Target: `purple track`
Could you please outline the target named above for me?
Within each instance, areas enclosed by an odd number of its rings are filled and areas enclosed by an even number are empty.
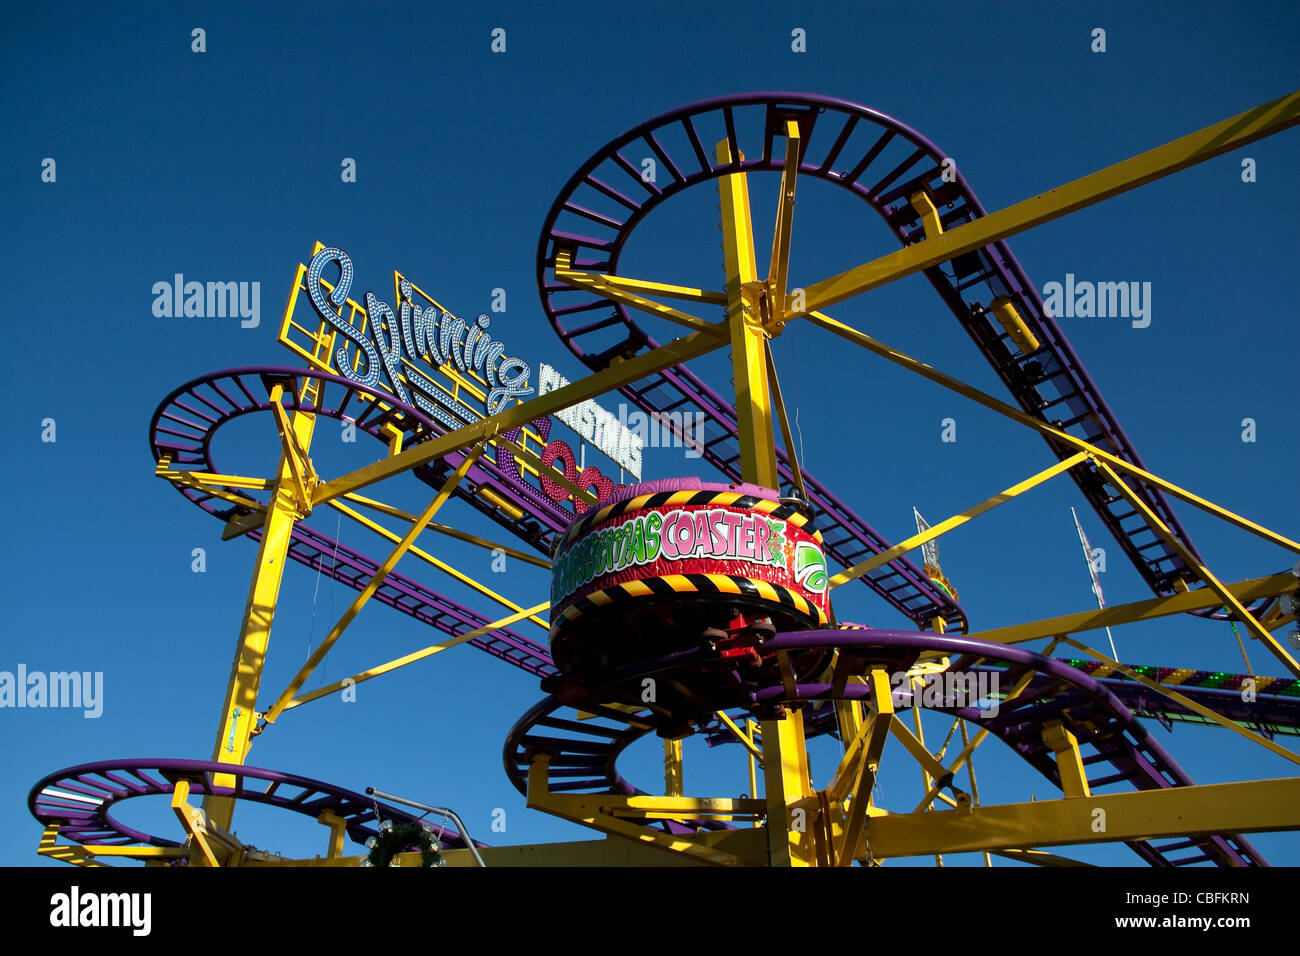
[[[815,709],[818,702],[870,699],[870,687],[848,681],[874,662],[905,670],[925,650],[954,656],[953,670],[971,670],[976,661],[1000,663],[1002,686],[1009,688],[1028,672],[1035,675],[1030,687],[1013,701],[1004,701],[996,717],[986,717],[976,707],[947,702],[938,709],[990,731],[1059,788],[1060,780],[1053,755],[1040,738],[1045,721],[1059,719],[1078,738],[1093,793],[1110,788],[1145,790],[1192,785],[1190,778],[1107,685],[1058,659],[1047,658],[1027,649],[955,635],[863,629],[786,632],[763,644],[765,653],[835,647],[839,654],[831,683],[798,683],[792,696],[781,684],[752,689],[750,712],[758,715],[778,704],[806,705],[811,709],[810,733],[835,733],[833,708]],[[552,791],[638,793],[616,770],[617,758],[635,741],[658,728],[676,726],[675,718],[643,705],[635,711],[617,709],[607,704],[638,705],[642,676],[653,674],[659,682],[674,680],[674,672],[695,673],[701,662],[687,652],[625,668],[593,700],[567,705],[552,694],[522,716],[507,737],[503,755],[507,773],[521,793],[526,791],[526,773],[534,755],[547,753]],[[1152,866],[1169,867],[1208,862],[1223,866],[1267,865],[1256,849],[1241,835],[1228,834],[1162,843],[1134,841],[1127,844]],[[567,706],[575,706],[602,718],[580,722],[560,715]],[[720,725],[705,729],[711,743],[730,742]]]
[[[60,824],[60,834],[86,846],[148,845],[166,847],[181,846],[177,841],[134,829],[117,820],[112,812],[116,805],[133,798],[171,794],[179,780],[189,781],[192,795],[229,796],[315,817],[329,809],[347,821],[347,834],[358,844],[377,834],[379,821],[410,822],[417,816],[349,790],[293,774],[252,767],[193,760],[106,760],[75,766],[47,776],[32,788],[27,802],[32,813],[43,825]],[[442,844],[450,848],[464,848],[466,842],[454,828],[443,829]],[[232,774],[237,778],[234,787],[215,785],[215,774]],[[49,788],[83,798],[79,799],[44,792]],[[378,822],[375,816],[375,806],[381,809]]]
[[[537,274],[544,311],[561,340],[593,371],[658,346],[624,308],[549,279],[558,249],[572,251],[575,267],[616,274],[624,245],[636,225],[660,203],[685,189],[736,171],[780,171],[784,152],[773,148],[787,119],[799,123],[803,144],[798,173],[842,187],[868,203],[904,246],[925,238],[909,196],[924,188],[939,209],[946,231],[986,213],[964,180],[942,181],[942,150],[889,116],[847,101],[798,93],[756,93],[704,101],[645,122],[599,150],[571,177],[550,209],[538,243]],[[1089,784],[1144,789],[1188,785],[1191,781],[1135,717],[1184,718],[1175,704],[1118,681],[1099,681],[1061,662],[1018,648],[927,632],[838,630],[779,634],[766,649],[841,648],[839,672],[831,685],[800,684],[791,698],[781,686],[755,689],[748,704],[756,712],[779,701],[807,706],[810,732],[835,733],[825,700],[862,698],[865,688],[846,684],[850,662],[914,659],[924,649],[995,662],[1007,682],[1033,670],[1031,690],[991,721],[952,707],[951,714],[982,723],[1056,785],[1056,765],[1038,733],[1044,720],[1062,719],[1090,752],[1086,764],[1105,767]],[[1024,411],[1140,466],[1141,460],[1006,243],[997,242],[924,273]],[[42,823],[61,822],[63,834],[88,845],[177,844],[127,827],[111,817],[112,805],[130,797],[166,793],[182,777],[200,794],[212,792],[211,774],[228,770],[239,778],[232,795],[308,814],[331,808],[349,820],[348,833],[359,842],[373,834],[371,802],[358,794],[290,774],[197,761],[158,760],[90,763],[53,774],[33,787],[28,805]],[[257,367],[203,375],[174,390],[159,406],[150,425],[150,445],[155,461],[167,455],[177,469],[220,473],[210,448],[219,427],[244,415],[269,411],[271,388],[285,385],[285,407],[355,422],[357,428],[386,443],[380,431],[391,422],[404,429],[404,448],[445,432],[445,427],[385,393],[369,393],[337,375],[282,367]],[[636,792],[614,766],[622,750],[663,722],[652,710],[633,713],[583,702],[604,720],[578,721],[559,716],[565,705],[552,695],[529,710],[510,733],[505,748],[506,771],[521,790],[529,756],[550,753],[552,790]],[[681,365],[626,386],[621,393],[647,413],[703,413],[706,424],[703,457],[731,481],[740,481],[738,425],[734,406]],[[480,460],[455,493],[543,554],[574,517],[567,510],[503,477],[502,462]],[[1151,530],[1095,477],[1076,470],[1073,479],[1154,593],[1171,594],[1177,579],[1197,580],[1161,539],[1142,540]],[[919,628],[942,615],[954,631],[968,630],[967,616],[951,597],[904,557],[863,576],[862,582]],[[807,471],[804,482],[829,554],[846,567],[889,548],[890,543]],[[376,599],[453,637],[490,623],[488,619],[396,571],[379,588]],[[294,528],[290,557],[360,591],[379,563],[300,521]],[[1129,844],[1153,866],[1262,864],[1259,854],[1240,836],[1223,835],[1156,846],[1146,841]],[[546,646],[503,628],[470,643],[543,679],[557,674]],[[1031,355],[1022,354],[986,311],[993,298],[1008,295],[1043,346]],[[738,131],[759,128],[763,142],[741,161],[723,165],[710,161],[705,146],[725,134],[735,157],[748,145]],[[225,522],[252,511],[200,490],[180,487],[184,497]],[[1186,534],[1159,489],[1138,483],[1138,493],[1193,551]],[[1295,701],[1276,698],[1261,729],[1300,726]],[[624,150],[652,153],[671,181],[647,184]],[[435,488],[463,458],[451,456],[414,474]],[[698,665],[696,653],[681,653],[644,666],[657,673]],[[513,520],[474,493],[488,487],[526,513]],[[298,406],[300,387],[308,379],[320,384],[316,404]],[[783,494],[793,493],[789,461],[778,449]],[[83,796],[96,804],[45,795],[47,786]],[[1232,706],[1228,696],[1199,689],[1187,693]],[[1048,442],[1059,459],[1073,452]]]
[[[382,399],[393,409],[387,413],[365,398],[374,395],[337,375],[278,367],[236,369],[201,376],[177,388],[158,406],[150,429],[150,445],[155,461],[169,455],[176,469],[221,473],[210,448],[218,428],[246,414],[269,411],[271,387],[285,384],[284,407],[339,420],[353,417],[357,429],[385,442],[380,430],[398,414],[407,429],[408,444],[436,433],[432,423],[418,411],[385,394]],[[454,637],[492,622],[409,577],[393,571],[375,594],[375,599]],[[289,549],[293,559],[360,591],[364,588],[380,563],[318,531],[307,522],[297,522]],[[514,631],[503,629],[468,642],[541,678],[555,672],[547,648]],[[180,493],[207,512],[226,521],[250,510],[198,489],[178,486]],[[465,483],[470,489],[489,484],[505,494],[507,485],[494,482],[487,468],[471,470]],[[299,404],[300,385],[309,380],[320,383],[315,404]],[[261,529],[248,533],[255,540],[260,540]]]
[[[946,231],[985,215],[985,209],[963,179],[943,182],[944,152],[920,134],[891,117],[846,100],[800,93],[771,92],[722,97],[674,110],[639,125],[596,152],[567,182],[549,211],[538,243],[536,272],[543,306],[560,339],[594,372],[659,345],[622,306],[550,278],[558,250],[571,251],[574,268],[617,274],[620,257],[634,228],[661,203],[686,189],[737,171],[781,171],[785,150],[772,148],[789,119],[798,123],[802,141],[799,175],[837,185],[870,205],[904,246],[924,240],[923,227],[908,198],[921,189],[930,194]],[[1026,413],[1142,467],[1141,459],[1006,243],[998,241],[924,274]],[[703,457],[733,480],[740,480],[736,409],[685,367],[676,367],[620,389],[625,396],[647,412],[704,412],[710,427]],[[1194,585],[1199,579],[1121,496],[1109,494],[1096,474],[1075,469],[1070,475],[1155,594],[1170,595],[1179,577]],[[965,613],[911,562],[899,557],[861,580],[920,628],[942,614],[950,630],[967,631]],[[889,543],[806,471],[804,478],[828,552],[846,567],[888,548]],[[986,309],[995,297],[1008,295],[1042,345],[1034,354],[1022,354]],[[1139,481],[1134,488],[1195,555],[1196,550],[1160,490]],[[744,152],[738,128],[762,132],[761,151],[752,149],[744,160],[722,164],[710,159],[709,146],[725,134],[733,157]],[[633,158],[653,154],[671,180],[662,186],[644,180]],[[784,493],[793,493],[786,454],[778,448]],[[1060,460],[1076,451],[1048,441]]]

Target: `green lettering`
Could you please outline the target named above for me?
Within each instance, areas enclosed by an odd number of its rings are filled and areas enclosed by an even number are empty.
[[[633,532],[633,522],[629,521],[619,526],[618,570],[622,570],[631,563],[631,547]]]
[[[635,559],[635,563],[640,564],[645,563],[646,553],[646,540],[644,524],[644,517],[638,516],[630,524],[634,525],[631,535],[630,547],[632,552],[631,557]]]
[[[660,550],[660,530],[663,524],[663,516],[656,512],[652,512],[645,518],[645,563],[651,563],[657,558]]]
[[[778,567],[786,567],[786,562],[784,553],[785,543],[785,522],[778,519],[768,519],[772,533],[768,541],[769,550],[771,554],[772,563]]]
[[[619,548],[619,529],[615,528],[609,530],[605,547],[601,550],[605,560],[605,572],[611,572],[617,570],[617,559]]]

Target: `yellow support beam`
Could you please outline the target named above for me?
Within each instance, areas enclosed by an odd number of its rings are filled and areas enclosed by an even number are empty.
[[[45,827],[37,849],[39,855],[73,865],[87,867],[111,867],[111,865],[97,861],[87,847],[71,844],[61,844],[57,843],[59,824],[50,824]]]
[[[1077,739],[1069,729],[1058,719],[1046,722],[1041,729],[1042,740],[1054,753],[1058,769],[1062,791],[1065,797],[1088,797],[1091,793]]]
[[[499,594],[458,569],[412,544],[407,550],[412,555],[427,563],[491,600],[512,611],[519,612],[523,610],[522,606]],[[393,543],[397,543],[402,540],[400,536],[336,500],[327,503],[332,507],[364,527]],[[527,619],[542,629],[549,632],[549,620],[534,614],[527,614]]]
[[[264,718],[266,727],[271,725],[360,611],[374,594],[423,529],[424,522],[431,519],[448,499],[454,490],[482,453],[484,445],[481,441],[464,459],[385,560],[377,569],[366,586],[357,596],[267,712]],[[336,502],[331,502],[338,507],[345,508]]]
[[[979,791],[976,776],[973,755],[967,759],[967,766],[969,781],[971,789],[971,803],[977,807],[980,803]],[[963,747],[970,744],[965,721],[960,718],[954,718],[955,722],[959,727]],[[1056,863],[1049,861],[1037,860],[1044,865],[1083,865],[1073,863],[1073,861],[1064,861],[1062,857],[1063,862]],[[985,867],[991,868],[992,864],[990,855],[987,851],[983,853]],[[1042,853],[1044,851],[1024,851],[1028,853]],[[1043,853],[1044,859],[1052,855]]]
[[[833,589],[858,578],[883,565],[917,548],[951,530],[985,513],[1081,463],[1088,457],[1086,452],[1079,452],[965,511],[944,520],[926,530],[908,538],[898,544],[835,575],[830,580],[830,588]]]
[[[790,710],[783,716],[761,721],[763,751],[769,866],[808,866],[814,864],[815,854],[814,841],[815,811],[794,805],[812,795],[802,711]]]
[[[826,308],[851,297],[921,271],[1196,164],[1208,160],[1300,123],[1300,92],[1294,92],[1106,168],[990,214],[806,287],[804,311],[785,315],[786,319]]]
[[[799,495],[806,499],[807,495],[801,467],[786,409],[769,341],[764,341],[764,351],[771,399],[776,411],[792,475],[792,482]]]
[[[433,521],[426,524],[426,529],[476,546],[486,550],[502,552],[505,556],[548,570],[552,567],[551,562],[536,555],[521,551],[509,546]],[[415,515],[385,503],[354,493],[342,496],[347,501],[391,517],[396,517],[408,523],[413,523],[418,519]]]
[[[712,306],[726,306],[728,294],[682,285],[673,285],[668,282],[653,282],[628,276],[610,276],[602,272],[586,272],[573,268],[573,253],[565,248],[555,253],[555,277],[567,281],[572,279],[601,286],[603,296],[617,301],[616,293],[642,293],[646,295],[660,295],[667,299],[683,299],[687,302],[697,302]]]
[[[1008,644],[1019,644],[1045,638],[1102,629],[1108,627],[1223,606],[1223,600],[1210,589],[1206,588],[1101,609],[1084,611],[1042,620],[972,632],[969,638]],[[1284,572],[1266,577],[1248,579],[1224,586],[1244,603],[1300,590],[1300,580],[1294,573]]]
[[[767,283],[771,315],[778,316],[785,314],[789,268],[789,257],[792,233],[798,170],[801,145],[801,136],[798,123],[788,119],[785,124],[786,146]]]
[[[242,488],[261,490],[269,490],[276,483],[270,479],[202,472],[175,470],[170,468],[170,458],[165,456],[157,464],[155,473],[157,477],[205,488],[213,487]]]
[[[516,443],[499,434],[493,439],[493,443],[503,445],[512,451],[515,455],[537,470],[539,474],[553,481],[569,492],[576,500],[580,500],[590,507],[598,504],[597,498],[589,490],[581,489],[574,483],[568,480],[565,474],[551,466],[544,465],[539,455],[524,447],[522,443]]]
[[[568,253],[562,251],[557,257],[557,277],[567,281],[572,278],[578,278],[598,284],[604,289],[622,292],[642,293],[712,305],[726,305],[726,294],[709,290],[644,280],[623,276],[578,271],[567,267],[560,269],[560,261],[568,262]]]
[[[411,664],[482,636],[512,625],[550,607],[548,602],[526,609],[522,609],[511,615],[423,649],[374,667],[339,681],[294,698],[285,705],[284,710],[288,710],[309,702],[326,697],[343,689]]]
[[[840,737],[843,750],[847,754],[851,742],[860,732],[865,721],[865,710],[861,701],[849,700],[836,700],[835,706]],[[863,684],[863,678],[851,675],[847,682],[851,684]],[[833,656],[826,679],[833,678],[835,657]]]
[[[760,300],[763,286],[759,281],[754,250],[746,173],[731,173],[718,179],[726,282],[728,323],[739,430],[742,480],[775,489],[779,488],[766,361],[766,337]],[[716,156],[719,163],[726,164],[733,161],[728,140],[717,143]]]
[[[912,697],[911,715],[913,719],[913,735],[918,745],[918,752],[930,753],[925,743],[921,714],[922,708],[919,702],[923,678],[915,675],[909,675],[908,684]],[[932,791],[938,796],[942,796],[941,789],[944,785],[942,775],[932,776],[929,767],[929,761],[919,760],[923,790],[928,796]],[[943,867],[944,863],[941,855],[935,855],[936,866]],[[901,740],[903,729],[900,723],[897,734]]]
[[[281,456],[277,483],[266,513],[254,571],[244,611],[239,643],[232,666],[212,753],[212,760],[234,764],[244,764],[255,724],[258,692],[292,531],[305,503],[297,497],[290,455],[286,447]],[[315,423],[315,415],[295,411],[289,424],[295,447],[305,454],[309,451]],[[220,827],[229,828],[233,816],[234,802],[231,798],[208,796],[203,804],[207,817]],[[234,778],[227,774],[218,774],[213,777],[216,786],[231,786]]]
[[[283,397],[283,386],[275,385],[270,396],[270,407],[273,413],[282,447],[284,460],[288,463],[292,480],[298,496],[301,517],[307,517],[311,511],[311,491],[319,483],[305,448],[298,441],[291,421],[281,402]]]
[[[1300,544],[1244,518],[1066,432],[1050,426],[1015,408],[857,330],[819,312],[808,314],[809,321],[894,363],[965,397],[999,414],[1080,451],[1087,451],[1091,456],[1189,503],[1225,521],[1299,555]]]
[[[1005,805],[971,807],[962,811],[872,815],[867,823],[869,845],[875,858],[1018,849],[1029,847],[1118,842],[1169,837],[1194,837],[1215,834],[1300,830],[1300,777],[1235,783],[1171,787],[1162,789]]]
[[[684,775],[682,739],[664,739],[665,795],[669,797],[681,797],[684,793]]]
[[[969,741],[943,774],[933,774],[937,780],[951,779],[966,762],[989,734],[990,730],[985,726]],[[1020,678],[1002,702],[1003,706],[1018,697],[1029,685],[1037,674],[1031,669]],[[928,789],[924,798],[913,811],[919,813],[926,811],[939,793],[939,785],[937,782]],[[1052,653],[1049,648],[1046,654]]]
[[[1169,686],[1152,680],[1082,643],[1066,637],[1063,642],[1100,661],[1116,672],[1159,693],[1207,719],[1229,730],[1291,762],[1300,765],[1300,756],[1283,747],[1275,742],[1256,733],[1203,705],[1179,693]]]
[[[224,828],[211,821],[205,812],[189,803],[190,785],[189,780],[181,779],[176,782],[171,796],[171,808],[190,836],[191,843],[189,857],[191,864],[214,867],[239,865],[244,849],[243,844]]]
[[[327,858],[341,858],[344,843],[346,837],[347,821],[332,810],[327,809],[317,816],[317,820],[329,829],[330,833],[327,848]]]
[[[91,847],[73,847],[69,845],[59,845],[63,848],[76,849],[85,853],[88,858],[107,857],[119,857],[142,861],[180,859],[189,856],[183,847],[159,846],[132,846],[98,845]],[[37,852],[46,855],[39,848]]]
[[[891,734],[899,741],[922,769],[928,791],[935,780],[942,779],[948,775],[948,771],[942,764],[925,746],[923,738],[915,733],[899,720],[895,720],[889,727]],[[932,796],[953,807],[957,807],[957,802],[935,786]],[[914,698],[912,710],[917,711],[921,708],[916,704]]]
[[[723,711],[717,711],[716,715],[724,727],[730,731],[733,735],[745,748],[754,760],[762,765],[762,751],[751,735],[743,730]]]
[[[684,293],[700,293],[698,301],[705,302],[704,293],[699,290],[624,279],[620,277],[561,268],[561,263],[568,260],[566,256],[557,263],[555,276],[558,280],[644,312],[670,321],[706,335],[721,337],[721,333],[712,323],[678,309],[654,301],[636,293],[632,289],[645,289],[663,295],[672,296],[675,291],[678,298],[688,298]],[[709,294],[710,299],[717,298],[716,294]]]
[[[939,214],[929,193],[923,190],[912,195],[908,201],[921,218],[925,239],[932,239],[941,235],[943,230]]]
[[[491,440],[499,434],[640,379],[662,369],[680,364],[728,344],[729,327],[725,321],[714,325],[709,332],[697,332],[674,341],[652,351],[615,364],[603,371],[502,411],[457,430],[430,440],[339,477],[317,487],[312,502],[317,505],[438,459],[449,453],[484,440]]]
[[[729,831],[725,834],[673,835],[615,816],[614,812],[633,813],[648,819],[697,814],[730,816],[737,812],[761,812],[762,800],[707,799],[660,797],[629,797],[613,794],[580,795],[550,793],[548,785],[549,756],[540,753],[534,757],[529,769],[527,784],[527,806],[573,822],[658,849],[688,856],[700,862],[723,866],[757,865],[764,861],[735,853],[714,845],[725,840],[752,851],[752,830]]]
[[[1300,678],[1300,664],[1285,650],[1232,593],[1191,551],[1168,527],[1158,515],[1130,488],[1106,461],[1098,461],[1096,465],[1109,482],[1143,517],[1151,528],[1175,551],[1188,567],[1193,569],[1245,625],[1253,637],[1261,641],[1280,662],[1295,676]]]
[[[825,791],[830,806],[843,808],[846,798],[851,794],[851,802],[842,814],[840,823],[841,835],[834,849],[834,864],[838,866],[851,865],[863,833],[881,755],[895,721],[892,700],[892,692],[887,673],[882,669],[873,669],[870,676],[872,699],[871,712],[859,733],[850,744],[845,755]]]
[[[264,521],[267,505],[250,498],[223,489],[210,484],[185,477],[180,473],[159,474],[179,487],[188,487],[201,491],[206,494],[248,509],[257,514],[247,514],[230,519],[233,522],[238,520],[252,523],[246,530],[251,530]]]
[[[1038,866],[1051,867],[1079,867],[1094,868],[1095,865],[1034,849],[1008,849],[999,851],[992,851],[994,855]],[[984,855],[987,862],[991,851],[985,851]]]
[[[994,316],[1021,352],[1027,355],[1031,354],[1041,348],[1037,338],[1028,327],[1016,308],[1012,299],[1008,296],[999,296],[992,301],[989,310]]]

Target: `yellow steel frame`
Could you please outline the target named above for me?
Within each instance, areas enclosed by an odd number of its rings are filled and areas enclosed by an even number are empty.
[[[911,275],[1101,201],[1218,156],[1300,123],[1300,92],[1294,92],[1109,167],[953,229],[806,287],[803,314],[809,314],[906,276]]]
[[[288,423],[277,416],[282,445],[279,475],[266,516],[254,574],[247,599],[241,636],[228,685],[211,760],[240,765],[245,761],[255,726],[257,696],[291,533],[295,521],[310,510],[310,489],[305,482],[310,469],[304,469],[302,458],[310,447],[315,421],[312,414],[296,411]],[[229,828],[234,810],[233,798],[212,796],[204,800],[204,810],[216,827]],[[284,389],[276,385],[271,394],[272,404],[279,409]],[[213,779],[216,786],[233,786],[231,775],[219,774]]]
[[[722,222],[727,303],[727,319],[730,335],[739,430],[749,440],[740,443],[742,479],[770,488],[779,487],[768,386],[765,330],[762,323],[763,309],[761,301],[764,285],[758,281],[751,222],[747,178],[745,173],[733,173],[718,179]],[[724,140],[717,145],[716,154],[719,165],[733,162],[728,141]],[[733,161],[741,161],[744,155],[737,155]],[[774,260],[779,251],[773,248]]]
[[[217,761],[243,763],[252,737],[284,711],[332,693],[347,681],[297,697],[303,682],[405,553],[411,551],[514,612],[489,625],[359,673],[349,681],[366,680],[524,619],[543,625],[544,603],[524,609],[413,545],[426,528],[484,547],[500,547],[431,520],[484,449],[506,443],[533,473],[545,470],[528,443],[530,421],[728,345],[734,370],[744,480],[779,488],[773,420],[775,414],[799,490],[803,484],[768,340],[801,318],[1074,449],[1074,454],[995,496],[831,578],[836,588],[1074,467],[1095,466],[1209,586],[1203,590],[977,633],[971,636],[1013,644],[1051,637],[1050,651],[1061,639],[1177,700],[1187,699],[1066,636],[1072,633],[1208,607],[1226,606],[1293,674],[1300,668],[1268,631],[1288,619],[1280,610],[1259,622],[1245,608],[1255,598],[1297,591],[1294,574],[1223,584],[1189,552],[1124,480],[1138,479],[1294,553],[1300,545],[966,385],[824,314],[825,308],[1300,123],[1300,93],[1294,93],[944,233],[928,193],[910,197],[925,226],[925,240],[806,287],[797,299],[789,294],[789,258],[801,137],[797,123],[786,123],[784,164],[768,273],[758,278],[746,174],[726,171],[718,180],[726,280],[723,292],[574,270],[569,250],[557,251],[555,278],[685,327],[690,334],[577,382],[405,450],[396,430],[385,458],[325,482],[317,476],[309,456],[315,417],[281,407],[279,386],[271,397],[282,453],[276,480],[176,470],[163,458],[158,476],[244,506],[252,513],[226,529],[230,536],[262,526],[263,533],[213,754]],[[813,789],[800,709],[783,710],[743,730],[725,713],[719,718],[748,749],[752,795],[761,768],[765,793],[741,799],[686,798],[680,741],[665,744],[665,797],[549,793],[546,755],[536,756],[528,771],[527,804],[629,841],[620,859],[674,861],[736,865],[842,865],[897,856],[983,851],[1044,865],[1076,865],[1035,847],[1179,835],[1299,829],[1300,778],[1100,796],[1089,794],[1076,740],[1065,726],[1050,723],[1042,731],[1062,770],[1063,799],[1008,806],[980,806],[971,757],[988,732],[970,738],[962,725],[962,751],[946,766],[927,749],[922,738],[897,720],[884,671],[853,677],[870,685],[870,702],[836,704],[846,751],[825,789]],[[326,503],[397,545],[316,651],[264,715],[255,708],[289,537],[295,522]],[[229,832],[233,801],[213,796],[195,809],[183,780],[173,794],[173,809],[191,837],[187,851],[58,845],[58,827],[45,829],[40,853],[86,866],[113,855],[156,861],[182,852],[207,865],[356,865],[342,854],[343,821],[322,816],[330,835],[326,858],[292,862],[245,850]],[[473,449],[420,516],[412,515],[357,493],[378,482],[469,447]],[[911,814],[891,814],[873,805],[873,786],[884,743],[892,735],[917,760],[926,781],[926,796]],[[328,369],[335,335],[324,323],[311,331],[291,319],[306,271],[300,266],[281,331],[282,340],[318,368]],[[751,821],[762,828],[673,836],[642,825],[650,821],[686,817]],[[614,860],[612,853],[577,844],[547,848],[502,848],[498,859],[578,862],[577,852]],[[714,324],[650,297],[726,306],[726,320]],[[409,526],[400,537],[350,508],[345,501],[397,518]],[[973,794],[948,798],[939,787],[967,763]],[[1106,810],[1110,824],[1102,835],[1091,829],[1091,809]],[[714,152],[720,165],[740,160],[723,140]],[[1207,716],[1253,740],[1259,736],[1210,711]],[[551,477],[584,501],[592,498],[551,469]],[[241,489],[271,491],[266,506],[239,493]],[[525,426],[522,442],[506,442],[503,432]],[[1270,750],[1296,763],[1297,756],[1259,737]],[[476,383],[453,376],[453,389],[475,390]],[[544,567],[546,562],[504,547],[513,556]],[[349,301],[353,321],[366,322],[363,309]],[[310,349],[292,340],[291,329],[307,337]],[[793,674],[782,660],[786,685],[793,691]],[[1009,694],[1013,698],[1028,685],[1027,674]],[[953,809],[932,811],[936,798]]]
[[[452,648],[480,637],[510,626],[549,608],[549,601],[517,612],[462,634],[358,673],[350,677],[293,698],[286,703],[283,709],[287,710],[338,692],[348,686],[352,686]]]
[[[1201,836],[1215,834],[1300,830],[1300,817],[1294,809],[1300,796],[1300,778],[1179,787],[1105,795],[1080,796],[1018,804],[961,808],[937,813],[871,814],[867,824],[869,845],[878,858],[1150,839],[1175,836]],[[1105,830],[1094,830],[1098,810],[1105,812]]]
[[[377,591],[384,580],[400,559],[411,547],[424,526],[450,497],[456,487],[481,455],[484,446],[481,442],[463,461],[400,540],[388,557],[375,572],[370,581],[349,606],[265,715],[264,720],[267,725],[272,724],[362,608]]]

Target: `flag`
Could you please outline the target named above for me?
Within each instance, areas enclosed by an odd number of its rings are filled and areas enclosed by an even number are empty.
[[[1104,608],[1104,599],[1099,577],[1092,558],[1092,549],[1075,511],[1072,506],[1072,513],[1089,572],[1093,594],[1097,601],[1099,608]]]
[[[922,545],[923,564],[932,567],[936,573],[940,570],[937,542],[937,538]],[[918,534],[928,531],[930,526],[914,506],[913,510]]]

